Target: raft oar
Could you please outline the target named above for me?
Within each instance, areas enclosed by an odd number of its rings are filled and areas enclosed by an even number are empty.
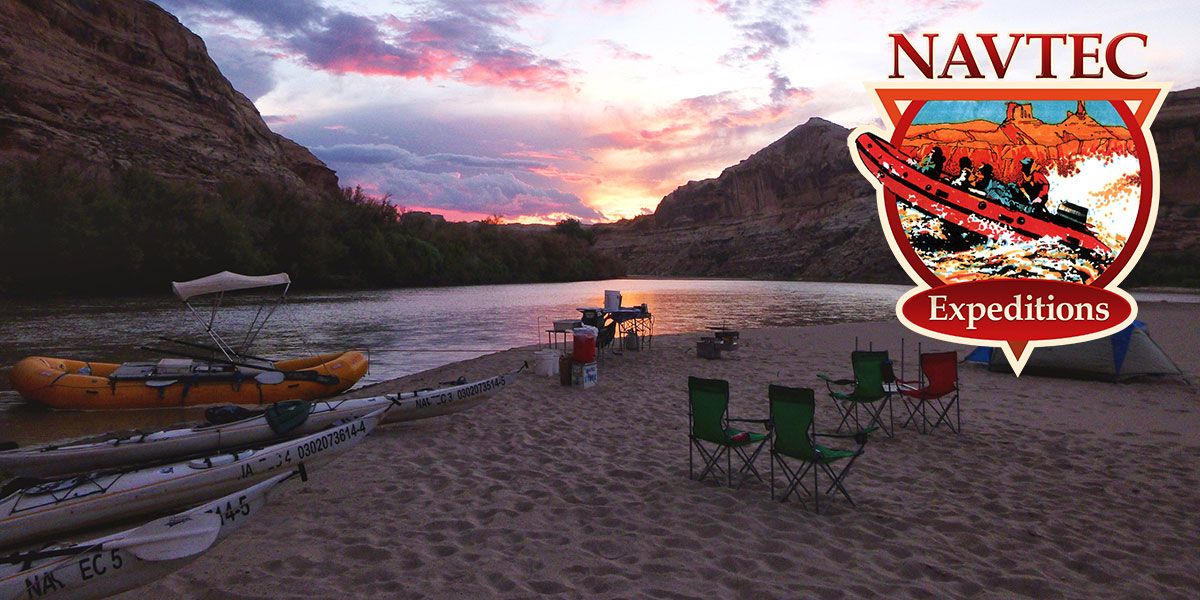
[[[261,370],[269,372],[284,372],[272,366],[263,366],[220,358],[211,358],[202,356],[143,345],[139,348],[145,351],[206,361],[216,363]]]
[[[161,336],[157,336],[158,340],[209,351],[217,353],[222,350],[214,346],[182,340]],[[260,360],[271,363],[275,362],[274,360],[257,356],[245,354],[239,354],[240,357],[256,360]]]
[[[150,561],[172,560],[195,555],[211,546],[219,534],[221,527],[221,517],[215,513],[207,512],[196,516],[189,516],[182,519],[167,517],[146,524],[133,530],[137,535],[85,546],[75,546],[50,550],[19,552],[0,557],[0,564],[16,564],[63,556],[70,556],[105,550],[127,549],[139,559]],[[304,483],[309,479],[304,463],[300,462],[295,471],[275,477],[270,485],[284,482],[298,475]],[[268,480],[256,485],[264,485],[273,480]]]
[[[127,549],[139,559],[151,561],[171,560],[195,555],[211,546],[219,534],[221,527],[221,517],[213,512],[180,519],[166,518],[143,525],[135,530],[136,535],[97,544],[15,554],[0,558],[0,563],[27,563],[37,560],[109,550]]]
[[[115,549],[126,548],[139,559],[151,561],[159,561],[172,560],[196,555],[210,547],[215,541],[220,532],[223,520],[219,514],[207,512],[181,522],[169,518],[150,523],[137,529],[137,539],[125,538],[105,545],[105,549]],[[303,482],[307,480],[307,471],[302,461],[297,470],[282,476],[276,476],[276,483],[281,483],[299,474]]]

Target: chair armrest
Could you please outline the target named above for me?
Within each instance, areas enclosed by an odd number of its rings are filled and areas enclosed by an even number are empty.
[[[855,380],[851,379],[833,379],[826,375],[818,372],[817,376],[828,384],[843,385],[851,385],[855,384]]]
[[[772,428],[772,423],[770,419],[754,419],[732,418],[728,418],[727,421],[730,422],[757,423],[763,425],[766,430],[770,431]]]

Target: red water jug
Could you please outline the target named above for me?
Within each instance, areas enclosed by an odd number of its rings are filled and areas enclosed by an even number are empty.
[[[581,327],[573,329],[573,340],[572,357],[575,363],[588,363],[595,362],[597,349],[596,345],[597,335],[597,329],[589,327]]]

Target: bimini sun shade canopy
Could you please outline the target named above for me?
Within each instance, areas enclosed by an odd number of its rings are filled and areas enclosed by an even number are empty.
[[[216,274],[184,282],[172,282],[172,287],[175,295],[184,301],[199,296],[224,292],[260,288],[290,284],[290,279],[287,273],[281,273],[258,276],[250,276],[226,271]]]

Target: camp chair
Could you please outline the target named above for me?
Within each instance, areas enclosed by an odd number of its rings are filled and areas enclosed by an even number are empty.
[[[729,427],[731,422],[745,422],[767,424],[768,420],[732,419],[728,417],[729,390],[728,381],[690,377],[688,381],[689,397],[689,477],[702,481],[711,471],[722,471],[726,474],[728,486],[732,487],[732,457],[735,452],[744,463],[738,472],[741,476],[738,488],[751,473],[761,480],[763,479],[752,464],[767,442],[769,435],[748,432]],[[694,477],[694,451],[699,452],[704,461],[704,467],[699,477]],[[719,462],[723,455],[726,459],[726,468],[722,469]],[[706,447],[705,443],[717,446],[712,450]]]
[[[895,381],[891,369],[891,364],[886,351],[853,351],[851,357],[854,378],[834,380],[823,374],[817,376],[826,383],[829,393],[841,415],[841,420],[835,431],[839,432],[853,421],[854,430],[861,431],[877,426],[889,437],[893,437],[894,425],[894,417],[890,400],[892,395],[884,385]],[[860,407],[871,417],[864,426],[860,417]],[[890,415],[885,424],[881,416],[885,408]],[[849,388],[849,391],[838,390],[834,387]]]
[[[902,427],[906,427],[913,422],[921,433],[927,433],[943,422],[955,433],[960,432],[961,424],[959,402],[959,391],[957,367],[958,361],[957,352],[925,353],[920,355],[920,371],[923,376],[921,381],[913,382],[898,382],[901,398],[909,414]],[[927,411],[927,406],[933,411],[935,417],[931,424]],[[951,420],[948,414],[952,407],[955,411],[955,419]]]
[[[780,502],[785,502],[791,494],[800,487],[810,494],[814,500],[816,512],[820,513],[820,496],[830,494],[836,487],[853,507],[854,503],[843,483],[857,457],[862,455],[870,433],[874,428],[851,434],[814,434],[815,397],[812,389],[771,385],[768,390],[770,418],[773,435],[770,449],[771,463],[770,477],[772,499],[775,499],[775,464],[779,464],[787,479],[785,490]],[[815,437],[852,438],[859,444],[855,450],[834,449],[815,443]],[[820,493],[818,476],[823,471],[831,482],[824,494]],[[796,459],[803,462],[803,468],[793,469],[784,458]],[[803,483],[804,478],[811,470],[813,485],[811,493]],[[849,458],[839,472],[834,471],[833,464]]]

